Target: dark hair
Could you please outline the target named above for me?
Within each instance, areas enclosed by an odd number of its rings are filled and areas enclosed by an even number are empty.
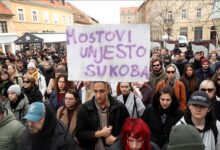
[[[68,89],[66,93],[65,94],[69,93],[67,94],[72,94],[77,102],[78,103],[82,102],[80,100],[80,98],[76,90],[74,89]]]
[[[153,97],[153,107],[157,108],[155,109],[159,109],[161,108],[160,103],[160,98],[162,94],[169,94],[172,100],[170,105],[168,109],[170,109],[172,111],[176,111],[179,107],[179,101],[175,94],[175,92],[173,88],[169,86],[167,86],[161,89],[162,90],[157,91]]]
[[[64,78],[65,84],[65,88],[66,90],[69,89],[70,85],[70,82],[69,82],[66,74],[60,74],[56,77],[58,78],[55,78],[55,80],[54,84],[55,82],[54,86],[58,93],[60,91],[58,86],[58,82],[60,78]]]
[[[198,82],[195,74],[195,70],[193,65],[191,64],[187,64],[184,68],[183,74],[181,78],[181,81],[184,83],[185,87],[189,88],[189,91],[192,92],[198,90]],[[190,77],[187,76],[187,68],[192,68],[193,72],[192,71],[192,76]]]

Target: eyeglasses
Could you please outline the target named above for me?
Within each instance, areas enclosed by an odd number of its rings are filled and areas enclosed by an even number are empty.
[[[23,81],[23,83],[30,83],[30,81]]]
[[[209,94],[210,93],[214,91],[214,89],[213,88],[210,88],[206,89],[202,89],[200,90],[206,92],[207,90]]]
[[[153,65],[153,67],[159,67],[160,65],[161,64],[157,64]]]
[[[167,71],[168,74],[172,73],[173,74],[176,72],[174,71]]]

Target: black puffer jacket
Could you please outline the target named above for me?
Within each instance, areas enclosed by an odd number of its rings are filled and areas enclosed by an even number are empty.
[[[28,98],[30,104],[34,102],[38,102],[36,101],[42,102],[43,97],[42,94],[39,89],[37,85],[34,86],[30,89],[23,89],[24,92]]]
[[[97,138],[95,138],[95,132],[99,129],[100,123],[98,114],[97,109],[95,105],[95,97],[93,97],[93,99],[83,104],[79,112],[77,120],[76,133],[76,137],[80,143],[83,149],[88,150],[93,150],[95,149],[95,145],[97,141]],[[130,116],[129,115],[128,112],[126,108],[122,103],[117,100],[113,99],[110,95],[109,97],[110,103],[109,113],[109,117],[108,122],[109,120],[109,125],[112,126],[112,133],[111,133],[114,137],[118,136],[126,118]]]
[[[44,124],[40,132],[33,134],[30,133],[28,129],[24,132],[21,139],[21,144],[20,142],[18,150],[80,150],[80,148],[78,144],[72,139],[67,130],[56,118],[49,106],[45,105],[46,107],[46,114]]]

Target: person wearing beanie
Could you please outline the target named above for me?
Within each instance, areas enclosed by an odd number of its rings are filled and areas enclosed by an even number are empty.
[[[27,72],[24,76],[24,77],[26,76],[30,76],[34,77],[36,85],[40,88],[39,89],[41,92],[43,96],[44,97],[46,90],[47,86],[46,88],[46,82],[45,77],[41,74],[39,70],[36,66],[36,64],[32,61],[28,63],[27,68]]]
[[[210,68],[210,64],[208,59],[206,58],[202,58],[201,60],[201,64],[200,68],[195,71],[197,72],[195,72],[197,77],[199,81],[200,84],[203,80],[204,80],[208,78],[210,78],[214,75],[214,71]]]
[[[17,120],[15,118],[13,114],[9,109],[5,108],[4,107],[2,102],[0,100],[0,150],[15,150],[18,146],[20,142],[21,136],[24,130],[24,126]]]
[[[197,129],[194,127],[190,125],[184,124],[179,124],[181,125],[174,126],[171,131],[169,139],[169,142],[167,146],[167,150],[204,150],[205,148],[204,144],[202,143],[202,139]]]
[[[213,113],[213,108],[211,107],[212,103],[208,95],[208,94],[203,91],[195,91],[191,96],[188,102],[188,108],[184,116],[180,119],[176,125],[183,124],[189,124],[195,127],[199,132],[202,139],[202,141],[205,146],[205,150],[220,150],[220,123],[215,117]]]
[[[217,62],[215,65],[215,73],[216,73],[220,72],[220,62]]]
[[[6,107],[11,110],[14,114],[17,120],[22,121],[20,122],[25,123],[23,119],[23,118],[26,113],[29,106],[29,102],[27,96],[21,92],[21,87],[17,84],[13,85],[11,85],[8,89],[7,94],[8,92],[8,97],[9,101],[6,103]]]

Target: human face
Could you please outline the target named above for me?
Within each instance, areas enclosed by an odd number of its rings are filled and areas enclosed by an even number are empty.
[[[65,105],[68,109],[72,109],[73,107],[76,103],[77,102],[73,94],[67,93],[65,95]]]
[[[8,73],[12,75],[13,73],[14,75],[15,71],[13,67],[9,65],[8,68]]]
[[[29,80],[25,79],[23,81],[23,85],[25,89],[29,88],[31,86],[31,82]]]
[[[35,68],[28,68],[28,72],[29,74],[33,74],[36,70]]]
[[[35,122],[28,120],[27,121],[28,128],[30,132],[30,133],[34,134],[39,132],[39,130],[40,132],[43,127],[45,118],[44,117],[42,118],[37,122]]]
[[[205,86],[200,88],[200,90],[206,92],[209,97],[209,98],[213,98],[215,95],[215,93],[213,85],[211,83],[207,83]]]
[[[209,63],[207,62],[205,62],[202,64],[202,68],[205,70],[207,70],[209,67]]]
[[[175,77],[175,68],[173,67],[168,67],[166,71],[167,76],[169,80],[176,78]]]
[[[211,58],[214,62],[215,61],[217,57],[216,54],[211,54]]]
[[[59,78],[58,83],[58,87],[60,91],[63,91],[64,90],[66,85],[64,77],[60,77],[62,78]]]
[[[153,72],[157,73],[161,71],[161,66],[159,61],[155,61],[152,65],[152,68]]]
[[[45,70],[51,69],[50,68],[50,66],[48,62],[44,62],[44,65],[43,66]]]
[[[169,107],[171,104],[172,100],[171,96],[167,93],[162,93],[160,97],[160,106],[164,109],[170,108]]]
[[[91,87],[92,83],[91,81],[84,81],[83,83],[86,89],[89,89]]]
[[[120,90],[123,95],[129,95],[131,88],[128,82],[123,82],[121,83],[120,84]]]
[[[8,97],[10,101],[15,102],[17,101],[18,97],[15,92],[10,92],[12,91],[8,92]]]
[[[145,141],[141,138],[139,138],[137,139],[130,136],[129,136],[127,140],[127,144],[129,148],[129,150],[141,150],[142,146],[144,142]]]
[[[7,80],[9,76],[8,75],[7,73],[2,72],[1,75],[1,79],[3,80]]]
[[[94,82],[93,88],[95,96],[96,101],[100,106],[105,105],[106,105],[106,101],[109,93],[109,90],[106,84],[101,82],[96,82],[95,84]]]
[[[186,69],[186,73],[187,77],[191,77],[193,73],[193,69],[191,67],[187,67]]]
[[[197,119],[204,119],[206,115],[209,111],[209,109],[210,108],[199,105],[191,104],[190,106],[189,104],[190,113],[191,111],[192,118]]]
[[[18,70],[21,69],[19,70],[23,69],[23,64],[24,63],[20,62],[15,63],[17,64],[17,68]]]

